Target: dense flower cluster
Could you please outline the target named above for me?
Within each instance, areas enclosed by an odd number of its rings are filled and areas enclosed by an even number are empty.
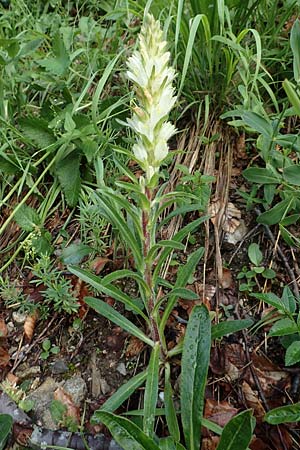
[[[133,151],[135,156],[145,171],[147,179],[150,180],[154,174],[158,172],[161,163],[168,153],[168,146],[167,141],[175,132],[175,127],[166,119],[176,100],[172,83],[175,77],[175,72],[173,68],[168,65],[170,57],[170,53],[166,50],[167,42],[163,40],[163,35],[159,21],[155,21],[152,15],[147,14],[139,36],[139,47],[129,59],[127,64],[128,68],[127,75],[129,79],[133,82],[139,105],[133,108],[133,115],[131,119],[127,119],[128,124],[137,134],[137,141],[133,147]]]

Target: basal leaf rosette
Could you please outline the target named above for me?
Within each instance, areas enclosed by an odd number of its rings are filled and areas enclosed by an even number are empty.
[[[146,174],[148,183],[154,175],[158,173],[161,163],[167,155],[169,148],[167,142],[176,131],[174,125],[167,121],[169,113],[175,103],[176,98],[172,84],[175,77],[175,72],[173,68],[169,66],[170,53],[166,50],[167,46],[167,42],[163,40],[163,35],[159,21],[155,21],[152,15],[148,14],[146,17],[139,36],[139,44],[138,48],[128,60],[127,65],[128,67],[127,76],[133,83],[137,99],[137,105],[133,109],[133,115],[131,119],[126,119],[129,125],[137,135],[137,140],[133,147],[133,152]]]

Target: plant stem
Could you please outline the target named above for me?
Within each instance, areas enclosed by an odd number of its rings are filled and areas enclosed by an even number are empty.
[[[152,237],[151,210],[151,206],[153,195],[153,189],[146,187],[145,189],[145,193],[148,200],[148,209],[144,208],[142,212],[142,226],[144,241],[143,253],[145,261],[144,274],[144,279],[149,288],[150,295],[147,300],[148,312],[150,320],[151,328],[151,335],[154,342],[160,342],[161,348],[162,353],[165,354],[164,339],[161,338],[157,321],[153,314],[153,312],[156,301],[153,285],[152,268],[153,261],[147,257],[152,246],[156,243],[151,241],[156,239]]]

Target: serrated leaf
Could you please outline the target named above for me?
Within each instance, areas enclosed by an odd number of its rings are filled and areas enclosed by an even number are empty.
[[[61,256],[63,261],[65,265],[72,264],[78,264],[82,261],[84,257],[90,254],[93,250],[92,248],[88,246],[81,243],[77,244],[72,244],[67,247],[64,248]]]
[[[231,419],[225,426],[221,435],[220,441],[217,447],[217,450],[246,450],[252,438],[255,421],[252,415],[252,410],[248,410],[242,412]]]
[[[36,211],[31,207],[27,205],[21,205],[16,212],[14,218],[17,223],[23,230],[31,232],[32,231],[41,226],[41,219]]]
[[[56,172],[67,202],[70,207],[75,207],[78,201],[81,188],[80,165],[80,156],[78,152],[75,151],[68,154],[68,156],[61,160],[56,164]]]
[[[5,448],[8,437],[12,429],[13,423],[13,419],[10,415],[6,414],[0,414],[0,450],[4,450]]]
[[[55,75],[61,76],[65,73],[70,64],[70,59],[66,49],[62,37],[57,32],[53,38],[52,46],[52,50],[55,57],[53,58],[49,58],[42,60],[38,61],[38,64],[45,68],[46,70]]]
[[[42,149],[48,147],[56,141],[55,137],[52,131],[48,127],[48,122],[45,120],[38,117],[32,116],[27,117],[18,119],[18,122],[22,129],[24,135],[32,141],[38,148]]]
[[[182,369],[181,375],[180,398],[182,423],[185,439],[187,450],[199,450],[200,445],[201,425],[204,403],[204,397],[210,356],[211,340],[211,323],[208,310],[204,305],[196,305],[193,309],[189,319],[184,340],[181,365]]]
[[[84,300],[87,304],[97,312],[105,317],[128,332],[144,342],[152,347],[154,345],[153,341],[148,337],[135,325],[125,317],[109,305],[101,300],[91,297],[85,297]]]
[[[156,444],[153,439],[149,438],[139,427],[129,420],[125,418],[117,416],[109,412],[99,411],[97,415],[99,419],[103,424],[107,426],[116,442],[121,446],[123,450],[159,450],[159,448]]]
[[[146,435],[151,437],[154,435],[155,413],[157,403],[158,393],[159,371],[160,342],[156,342],[153,347],[150,358],[147,377],[144,398],[144,408],[143,429]]]
[[[276,408],[268,412],[267,413],[264,418],[265,421],[273,425],[277,425],[282,423],[286,423],[299,422],[300,420],[300,403],[294,403],[296,404],[284,406]]]
[[[287,348],[285,356],[285,365],[288,366],[298,363],[300,360],[300,341],[295,341]]]

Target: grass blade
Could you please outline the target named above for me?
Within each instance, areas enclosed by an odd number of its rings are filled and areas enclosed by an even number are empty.
[[[167,362],[165,369],[165,386],[164,395],[165,409],[166,419],[170,435],[173,437],[176,442],[180,442],[180,432],[175,408],[172,396],[173,396],[173,392],[170,380],[170,366]]]

